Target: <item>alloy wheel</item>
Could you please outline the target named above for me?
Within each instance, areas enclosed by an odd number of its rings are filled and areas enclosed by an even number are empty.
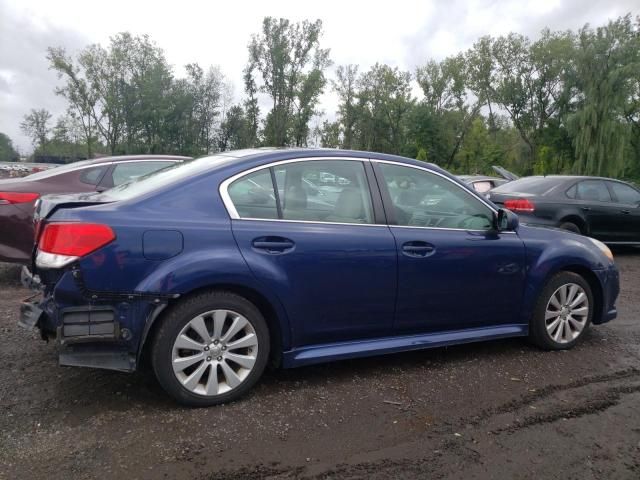
[[[175,376],[184,388],[195,394],[206,396],[214,396],[226,393],[240,386],[254,368],[257,359],[258,347],[258,338],[251,322],[241,314],[230,310],[212,310],[199,315],[187,322],[175,339],[172,350],[172,365]]]
[[[559,287],[551,296],[547,304],[545,315],[545,324],[547,332],[551,339],[557,343],[564,344],[571,342],[579,336],[586,326],[589,315],[589,300],[586,292],[580,285],[573,283],[568,283]]]

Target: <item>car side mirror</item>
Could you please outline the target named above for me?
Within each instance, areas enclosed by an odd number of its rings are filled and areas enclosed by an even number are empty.
[[[500,208],[497,213],[494,217],[494,227],[496,231],[514,231],[518,228],[519,222],[518,216],[514,213],[507,209]]]

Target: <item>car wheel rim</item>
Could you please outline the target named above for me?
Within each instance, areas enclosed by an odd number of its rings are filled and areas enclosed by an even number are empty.
[[[562,344],[568,343],[576,339],[584,329],[586,325],[589,313],[589,302],[588,297],[584,289],[579,285],[572,283],[560,286],[550,298],[547,305],[545,315],[545,323],[547,332],[553,341]]]
[[[237,388],[244,382],[254,368],[257,359],[258,347],[257,335],[251,322],[239,313],[228,310],[212,310],[199,315],[188,322],[177,336],[172,349],[172,365],[175,376],[184,388],[195,394],[206,396],[221,395]]]

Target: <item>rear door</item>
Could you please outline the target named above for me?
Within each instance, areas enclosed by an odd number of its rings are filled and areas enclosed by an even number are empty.
[[[607,181],[613,200],[614,216],[613,220],[616,225],[615,229],[619,237],[614,241],[627,242],[640,242],[640,192],[629,185],[615,181]]]
[[[521,323],[520,313],[525,281],[525,251],[523,243],[516,232],[496,232],[492,230],[493,212],[489,206],[452,180],[428,170],[401,164],[374,161],[375,170],[385,203],[385,211],[393,213],[394,219],[389,218],[398,249],[398,291],[395,326],[400,332],[435,332],[499,326],[514,331],[523,328],[515,325]]]
[[[284,162],[227,180],[220,188],[231,217],[233,232],[239,247],[253,274],[278,296],[288,313],[296,346],[333,342],[388,335],[392,333],[396,290],[396,249],[394,239],[382,216],[381,201],[367,161],[344,159],[306,160]]]

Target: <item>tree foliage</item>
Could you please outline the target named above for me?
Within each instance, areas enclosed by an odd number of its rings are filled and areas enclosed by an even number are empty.
[[[243,72],[244,97],[234,104],[231,89],[219,67],[204,68],[195,63],[184,66],[184,75],[177,77],[162,50],[148,37],[121,33],[112,38],[107,46],[90,45],[74,57],[58,47],[47,50],[50,64],[62,81],[56,92],[68,101],[68,112],[54,123],[47,111],[33,110],[23,119],[23,130],[32,140],[37,151],[66,156],[91,156],[97,151],[109,153],[174,153],[200,155],[218,151],[259,146],[304,146],[308,144],[394,153],[431,161],[454,171],[469,173],[491,173],[490,166],[498,163],[521,174],[580,173],[640,178],[640,18],[627,15],[595,28],[587,25],[577,31],[556,32],[545,29],[534,40],[518,33],[481,37],[467,50],[439,60],[427,59],[413,73],[379,63],[365,69],[355,64],[337,66],[328,80],[329,50],[322,48],[322,23],[265,17],[260,31],[249,39],[247,64]],[[323,112],[320,100],[328,85],[338,101],[336,112]]]
[[[263,22],[261,34],[253,36],[249,45],[249,62],[245,71],[245,87],[248,97],[247,110],[249,111],[252,135],[258,136],[257,93],[264,93],[269,97],[271,108],[264,121],[263,143],[275,146],[306,146],[309,133],[309,122],[312,116],[316,114],[319,99],[326,83],[324,72],[330,63],[328,50],[319,48],[322,29],[322,21],[293,23],[283,18],[277,19],[267,16]]]
[[[0,162],[13,162],[18,160],[19,156],[18,152],[14,149],[12,141],[6,134],[0,132]]]

